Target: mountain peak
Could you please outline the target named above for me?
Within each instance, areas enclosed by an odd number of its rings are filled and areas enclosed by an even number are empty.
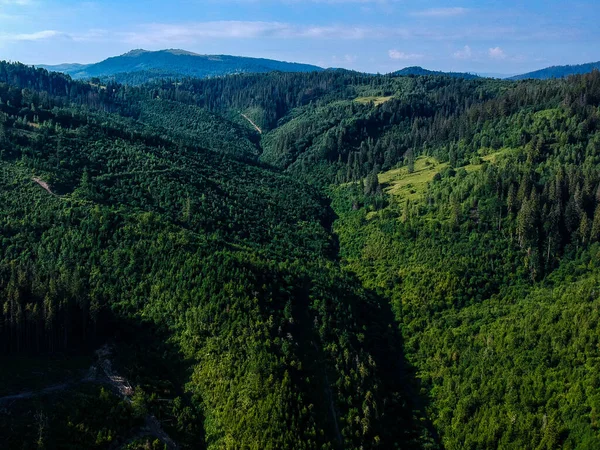
[[[121,55],[121,57],[134,57],[139,56],[143,54],[149,53],[151,52],[143,49],[134,49]]]
[[[195,56],[204,56],[190,51],[189,51],[181,49],[166,49],[161,51],[162,52],[169,53],[175,55]]]
[[[600,61],[576,65],[552,66],[539,70],[511,77],[510,80],[536,79],[540,79],[563,78],[571,75],[588,73],[596,69],[600,69]]]
[[[180,49],[166,49],[155,51],[150,51],[142,49],[134,49],[120,56],[112,57],[100,62],[84,66],[69,65],[55,66],[45,66],[46,69],[67,73],[75,79],[88,79],[94,77],[104,77],[132,84],[138,84],[159,78],[173,78],[194,77],[203,78],[242,73],[266,73],[275,71],[286,72],[304,72],[323,71],[321,67],[306,64],[294,63],[258,58],[221,55],[203,55]]]
[[[120,56],[122,57],[136,57],[144,55],[157,54],[169,54],[177,56],[204,56],[197,53],[181,49],[169,49],[157,50],[153,51],[142,49],[134,49]]]

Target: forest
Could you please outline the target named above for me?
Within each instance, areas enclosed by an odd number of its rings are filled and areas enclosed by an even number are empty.
[[[151,416],[179,448],[319,449],[360,448],[486,449],[490,448],[591,449],[600,447],[599,413],[600,151],[600,71],[554,80],[506,81],[438,75],[369,75],[340,70],[306,73],[241,74],[207,79],[161,79],[135,86],[98,79],[84,81],[15,63],[0,62],[0,436],[0,448],[164,448],[170,445],[157,433],[144,432]],[[132,384],[132,392],[125,398],[85,372],[101,365],[98,348],[112,348],[112,366]],[[37,392],[15,400],[15,394]]]

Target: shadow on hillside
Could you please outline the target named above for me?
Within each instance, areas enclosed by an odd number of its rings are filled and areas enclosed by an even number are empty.
[[[261,305],[264,317],[292,315],[276,333],[292,342],[295,356],[300,362],[299,366],[285,367],[305,404],[313,404],[312,417],[325,434],[322,439],[334,448],[368,448],[379,439],[379,448],[430,449],[441,448],[438,437],[425,416],[427,401],[420,393],[414,370],[405,359],[401,334],[388,301],[371,291],[365,291],[356,275],[340,271],[336,265],[325,267],[317,266],[308,272],[279,274],[283,286],[287,285],[282,297]],[[345,418],[363,418],[366,405],[370,408],[367,431],[363,432],[363,425],[348,425]],[[290,303],[291,311],[283,311]]]
[[[393,393],[381,417],[383,430],[394,430],[388,437],[390,446],[397,443],[399,437],[404,443],[401,448],[442,448],[437,432],[427,417],[426,411],[430,401],[420,393],[420,384],[416,376],[416,371],[405,358],[402,337],[389,301],[372,291],[366,291],[367,301],[358,302],[352,305],[352,314],[357,320],[357,329],[363,330],[365,336],[363,344],[366,351],[372,355],[377,376],[380,377],[382,385],[379,391],[385,393]],[[360,283],[358,276],[351,274],[354,283]],[[404,423],[407,429],[401,429]]]
[[[113,324],[114,335],[107,341],[114,349],[113,359],[116,370],[127,379],[132,386],[144,393],[146,404],[150,413],[162,422],[162,426],[173,439],[181,444],[188,444],[196,448],[204,448],[203,416],[194,406],[189,395],[185,391],[185,384],[189,381],[193,367],[193,362],[185,359],[176,343],[172,342],[172,332],[165,327],[159,326],[155,323],[134,318],[116,318]],[[193,410],[195,414],[186,413],[186,430],[178,429],[178,414],[187,408]],[[180,405],[174,408],[175,398]]]

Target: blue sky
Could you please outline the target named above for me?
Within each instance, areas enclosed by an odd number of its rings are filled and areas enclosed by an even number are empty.
[[[228,54],[270,58],[384,73],[416,64],[430,69],[513,74],[557,64],[573,64],[600,60],[600,5],[597,1],[510,0],[486,1],[328,0],[110,0],[81,2],[69,0],[0,0],[0,59],[32,63],[94,62],[138,48],[148,49],[181,48],[203,54]]]

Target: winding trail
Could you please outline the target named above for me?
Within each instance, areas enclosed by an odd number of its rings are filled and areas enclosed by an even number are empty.
[[[36,396],[63,391],[82,383],[97,383],[108,385],[114,393],[131,403],[131,396],[134,392],[133,388],[125,377],[120,376],[117,372],[113,370],[111,359],[112,352],[109,346],[106,345],[96,351],[97,363],[91,366],[86,375],[81,379],[66,383],[52,385],[37,391],[26,391],[16,394],[0,397],[0,406],[7,403],[12,403],[19,400],[28,399]],[[124,443],[117,443],[115,447],[110,447],[119,449],[124,447],[138,439],[145,437],[154,437],[160,439],[166,446],[169,450],[177,450],[178,446],[163,429],[158,419],[151,414],[147,414],[143,426],[132,433]],[[49,188],[46,188],[43,181],[34,179],[41,186],[53,195]],[[99,368],[104,374],[98,374]]]
[[[117,372],[113,370],[111,359],[112,351],[108,345],[105,345],[95,352],[98,358],[98,364],[102,369],[108,379],[107,383],[112,387],[114,391],[120,395],[131,404],[132,401],[130,397],[135,392],[125,377],[120,376]],[[162,428],[161,424],[155,416],[147,413],[144,426],[135,433],[130,436],[128,440],[118,446],[117,448],[123,448],[132,442],[140,438],[151,436],[156,437],[162,441],[168,449],[175,450],[179,449],[177,445]]]
[[[45,394],[64,390],[72,386],[72,384],[64,383],[50,386],[38,391],[27,391],[17,394],[0,397],[0,405],[4,403],[24,399],[28,399],[36,396]]]
[[[43,181],[41,178],[37,177],[33,177],[32,180],[44,189],[50,194],[56,197],[60,197],[60,196],[54,193],[51,189],[47,182]]]
[[[256,123],[246,115],[242,113],[241,112],[241,116],[247,120],[261,135],[263,133],[261,128],[256,125]]]

